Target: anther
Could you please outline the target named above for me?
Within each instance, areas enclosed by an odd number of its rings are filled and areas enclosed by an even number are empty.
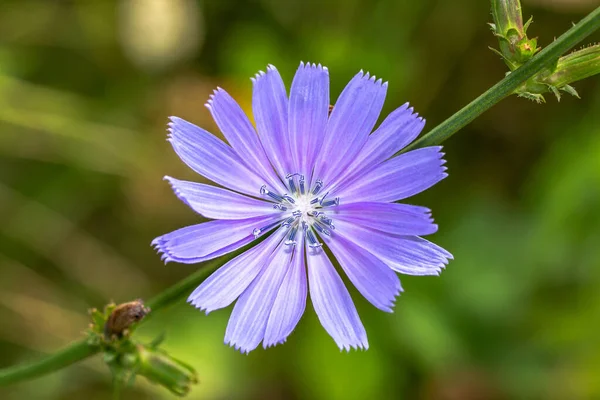
[[[284,243],[285,245],[292,246],[296,245],[295,237],[298,230],[298,226],[296,225],[290,229],[287,240]]]
[[[295,204],[295,200],[290,196],[286,194],[282,195],[283,199],[287,201],[291,204]]]
[[[278,209],[284,211],[288,210],[287,209],[287,207],[286,207],[281,204],[277,204],[273,205],[274,210],[275,209]]]
[[[319,233],[324,234],[328,236],[332,235],[331,234],[329,230],[322,227],[320,224],[317,223],[313,225],[314,227]]]
[[[296,189],[294,177],[298,174],[288,174],[287,176],[286,174],[286,179],[288,179],[288,183],[291,191],[291,193],[297,193],[297,189]]]
[[[267,231],[280,224],[280,221],[278,221],[268,225],[261,228],[257,228],[253,230],[253,234],[255,238],[257,238],[262,234]]]
[[[325,225],[329,228],[333,230],[335,230],[335,227],[333,223],[333,220],[323,215],[319,218],[319,222],[323,223]]]
[[[306,231],[306,237],[309,243],[309,247],[313,248],[317,248],[322,247],[322,244],[318,242],[312,229]]]
[[[336,206],[339,205],[339,197],[336,197],[336,198],[332,200],[324,201],[322,200],[320,203],[322,207]]]
[[[320,202],[319,200],[319,204],[321,204],[322,205],[329,193],[328,191],[327,193],[326,193],[322,196]]]
[[[301,196],[305,194],[305,180],[304,175],[300,175],[299,182]]]
[[[316,197],[310,201],[310,204],[315,204],[319,202],[319,198],[317,197]]]
[[[314,189],[313,187],[312,193],[313,195],[317,195],[319,193],[323,186],[323,181],[319,179],[318,179],[315,184]]]
[[[282,224],[283,227],[290,227],[293,222],[294,222],[296,218],[292,217],[290,217],[286,219]]]
[[[298,218],[302,216],[302,211],[298,210],[294,211],[293,210],[292,215],[297,218]]]
[[[268,190],[265,184],[260,189],[260,193],[264,195],[267,195],[278,202],[281,202],[285,199],[275,193]]]

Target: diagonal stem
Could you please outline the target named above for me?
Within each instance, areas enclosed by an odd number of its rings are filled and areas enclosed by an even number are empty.
[[[440,144],[504,98],[513,93],[519,86],[556,60],[562,55],[600,27],[600,7],[598,7],[529,61],[514,71],[463,108],[403,150],[403,152],[423,147]]]
[[[81,340],[71,344],[67,347],[36,362],[29,364],[16,366],[0,370],[0,386],[30,379],[47,374],[68,366],[89,357],[94,355],[100,351],[99,347],[89,345],[86,340]]]
[[[519,86],[600,27],[600,7],[598,7],[554,42],[527,63],[520,67],[455,114],[408,147],[405,151],[416,148],[438,144],[451,136],[472,121],[478,116],[510,94]],[[90,345],[83,339],[58,352],[31,364],[11,367],[0,370],[0,386],[6,385],[33,378],[56,371],[98,353],[99,349]],[[147,303],[155,312],[181,299],[193,288],[203,282],[209,272],[236,254],[231,254],[217,259],[205,265],[195,273],[168,288]]]

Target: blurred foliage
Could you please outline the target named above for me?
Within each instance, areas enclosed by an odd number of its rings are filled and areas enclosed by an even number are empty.
[[[200,219],[177,200],[161,177],[166,174],[199,181],[176,157],[165,140],[166,117],[175,114],[217,132],[203,104],[215,86],[225,87],[249,112],[252,87],[248,78],[271,62],[277,66],[289,83],[300,60],[320,62],[329,67],[333,99],[357,70],[364,69],[390,82],[385,113],[409,100],[432,128],[504,76],[505,65],[488,47],[496,43],[486,24],[491,21],[488,2],[474,0],[403,2],[388,0],[289,0],[158,0],[84,1],[4,0],[0,1],[0,339],[0,367],[30,360],[79,338],[88,323],[85,309],[139,297],[146,298],[194,271],[198,266],[163,265],[148,244],[156,236]],[[372,345],[367,352],[340,353],[310,308],[286,345],[242,355],[222,344],[228,310],[206,316],[183,303],[157,315],[135,333],[143,342],[166,332],[163,348],[196,368],[201,383],[192,389],[189,399],[561,399],[600,399],[600,348],[597,333],[600,325],[600,83],[596,77],[576,85],[583,100],[568,98],[540,106],[514,97],[503,101],[445,144],[450,177],[413,201],[432,208],[441,229],[433,238],[456,256],[440,278],[403,277],[404,291],[393,314],[380,313],[353,292]],[[106,399],[111,395],[111,375],[98,357],[43,378],[0,390],[1,399]],[[523,4],[536,21],[527,32],[544,40],[558,35],[596,6],[597,0],[562,1],[534,0]],[[123,394],[126,399],[171,399],[170,392],[141,380]]]

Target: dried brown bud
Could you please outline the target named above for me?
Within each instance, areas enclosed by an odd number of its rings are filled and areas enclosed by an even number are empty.
[[[116,306],[106,321],[104,328],[104,333],[107,338],[115,336],[120,337],[124,335],[130,326],[144,318],[150,311],[149,307],[145,307],[142,300],[138,299],[131,302],[121,304]]]

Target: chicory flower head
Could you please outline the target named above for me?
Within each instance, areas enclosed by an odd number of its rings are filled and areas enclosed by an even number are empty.
[[[273,65],[253,78],[253,110],[256,130],[234,99],[219,87],[209,99],[207,106],[229,145],[199,127],[176,117],[171,118],[168,140],[178,155],[191,169],[224,188],[166,177],[177,196],[194,210],[212,221],[186,227],[156,238],[153,242],[165,261],[196,264],[238,249],[264,236],[269,236],[219,268],[189,296],[188,302],[207,313],[228,306],[237,299],[226,330],[225,342],[246,354],[262,342],[264,348],[285,342],[304,313],[308,292],[321,324],[341,349],[368,348],[367,336],[351,297],[330,257],[330,252],[354,286],[375,307],[390,313],[402,288],[396,272],[412,275],[438,275],[452,256],[442,248],[420,237],[437,231],[428,208],[396,203],[427,189],[447,176],[440,147],[427,147],[392,157],[417,137],[426,122],[406,104],[392,112],[372,134],[385,99],[387,84],[361,71],[347,84],[330,113],[329,80],[327,67],[301,63],[292,83],[289,98],[279,72]]]

